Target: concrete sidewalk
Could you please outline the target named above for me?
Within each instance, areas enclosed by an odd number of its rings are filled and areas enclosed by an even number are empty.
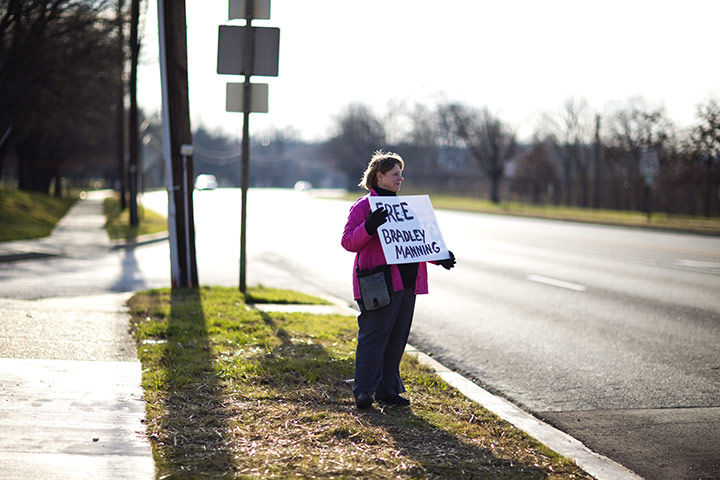
[[[155,475],[151,449],[144,433],[144,402],[141,386],[141,366],[137,359],[134,342],[128,332],[128,313],[125,305],[130,292],[82,297],[23,300],[0,298],[0,471],[5,479],[41,478],[46,479],[153,479]],[[27,259],[57,256],[84,258],[107,251],[111,246],[105,230],[102,202],[109,192],[91,192],[86,200],[79,201],[59,223],[50,237],[34,240],[0,243],[0,261],[9,262]]]
[[[37,239],[4,242],[0,242],[0,261],[11,261],[52,256],[85,256],[101,253],[110,247],[110,241],[104,228],[105,218],[102,206],[103,200],[110,195],[111,191],[94,191],[88,193],[86,200],[79,200],[59,222],[48,237]]]

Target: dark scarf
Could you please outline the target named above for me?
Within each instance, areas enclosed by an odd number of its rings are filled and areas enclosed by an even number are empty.
[[[384,189],[380,187],[376,186],[377,187],[374,187],[375,192],[380,196],[397,196],[397,194],[396,193],[389,190]]]

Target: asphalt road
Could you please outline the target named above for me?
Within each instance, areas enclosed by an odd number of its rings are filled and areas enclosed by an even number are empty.
[[[457,274],[434,283],[436,298],[422,298],[412,341],[485,385],[648,479],[720,478],[720,322],[720,239],[617,228],[532,220],[478,216],[473,222],[464,215],[447,213],[438,215],[449,243],[459,242]]]
[[[411,342],[489,389],[509,399],[648,479],[720,478],[720,320],[720,238],[529,219],[438,211],[437,218],[448,246],[458,258],[458,266],[450,272],[430,266],[430,295],[419,297]],[[305,193],[282,190],[255,190],[250,192],[248,226],[248,283],[301,289],[310,293],[329,294],[351,302],[352,255],[338,245],[350,202],[315,199]],[[0,266],[1,295],[22,298],[134,290],[169,285],[169,256],[166,242],[84,258],[17,262]],[[195,201],[199,275],[202,284],[238,285],[240,191],[222,189],[211,192],[196,192]],[[165,193],[146,194],[145,204],[164,212]]]

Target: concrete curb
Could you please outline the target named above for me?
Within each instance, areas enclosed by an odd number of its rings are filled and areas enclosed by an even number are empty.
[[[19,252],[17,253],[0,253],[0,263],[3,263],[19,261],[52,257],[59,255],[53,253],[35,252]]]
[[[9,248],[0,244],[0,263],[5,263],[19,261],[63,256],[67,253],[57,249],[53,250],[44,244],[39,242],[33,245],[29,239],[26,247],[20,248]],[[128,249],[160,242],[168,240],[168,232],[158,232],[160,233],[144,235],[130,240],[121,239],[109,241],[108,248],[112,250]]]
[[[163,232],[159,232],[155,234],[149,234],[140,236],[129,240],[126,239],[110,240],[110,249],[114,250],[126,248],[133,248],[154,243],[158,243],[169,239],[169,233],[165,231]]]

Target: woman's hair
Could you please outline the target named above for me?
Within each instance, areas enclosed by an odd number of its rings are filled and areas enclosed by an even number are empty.
[[[404,162],[400,155],[392,152],[385,152],[382,150],[377,150],[374,153],[366,169],[358,186],[359,186],[367,190],[377,187],[377,173],[380,172],[384,174],[393,169],[395,165],[399,165],[401,170],[404,170]]]

